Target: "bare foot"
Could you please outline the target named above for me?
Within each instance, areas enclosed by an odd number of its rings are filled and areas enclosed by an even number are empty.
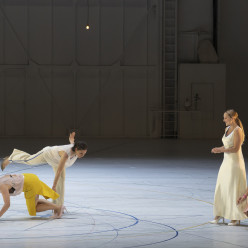
[[[52,218],[56,219],[57,217],[58,219],[58,215],[60,208],[59,206],[58,209],[54,210],[53,209],[53,214]]]
[[[62,205],[63,206],[58,206],[56,210],[54,210],[54,216],[53,214],[52,218],[61,218],[62,214],[63,214],[64,206]]]
[[[63,205],[61,206],[60,207],[60,211],[58,213],[57,218],[61,218],[64,212],[65,208]]]
[[[7,167],[10,162],[9,159],[9,157],[5,157],[2,163],[1,162],[1,167],[2,171]]]

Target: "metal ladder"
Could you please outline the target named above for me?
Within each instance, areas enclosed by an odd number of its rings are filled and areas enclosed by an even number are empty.
[[[163,7],[162,30],[162,127],[161,138],[177,138],[177,122],[178,118],[177,97],[177,0],[162,0]]]

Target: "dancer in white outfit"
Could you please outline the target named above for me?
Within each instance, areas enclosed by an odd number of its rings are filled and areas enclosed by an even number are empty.
[[[233,110],[227,110],[224,114],[224,121],[227,127],[224,135],[222,139],[224,146],[218,147],[212,149],[212,153],[224,153],[224,159],[221,166],[219,171],[215,190],[214,207],[214,213],[215,219],[209,223],[216,224],[218,223],[221,218],[224,223],[224,218],[230,219],[232,221],[227,225],[236,225],[240,224],[240,220],[246,219],[247,217],[243,211],[245,206],[241,204],[237,205],[237,199],[246,192],[246,176],[245,165],[243,156],[241,146],[244,141],[244,133],[243,126],[240,120],[239,120],[237,112]]]
[[[1,165],[1,169],[4,170],[8,164],[12,162],[30,165],[48,164],[52,166],[53,170],[54,170],[55,176],[53,184],[52,189],[57,192],[60,196],[55,202],[56,204],[63,205],[64,203],[64,192],[65,172],[65,168],[72,166],[78,158],[83,158],[87,151],[87,144],[81,141],[74,142],[75,133],[72,133],[69,138],[71,144],[67,145],[46,147],[37,153],[32,155],[18,149],[14,149],[12,154],[4,159]]]

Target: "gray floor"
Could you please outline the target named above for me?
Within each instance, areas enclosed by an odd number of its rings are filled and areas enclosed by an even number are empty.
[[[212,205],[217,174],[223,156],[209,153],[212,147],[221,145],[220,141],[213,140],[205,141],[150,139],[122,139],[86,139],[89,145],[88,154],[71,168],[67,169],[65,203],[68,211],[62,219],[50,220],[51,211],[41,213],[36,217],[29,217],[27,212],[23,195],[11,198],[11,207],[0,220],[0,248],[19,247],[58,247],[111,248],[150,247],[154,248],[175,247],[196,248],[215,247],[221,248],[242,247],[248,247],[247,239],[248,231],[248,220],[242,222],[241,226],[231,227],[226,224],[215,225],[207,224],[212,218]],[[49,145],[66,143],[66,140],[8,139],[2,139],[0,143],[1,147],[0,157],[10,153],[14,147],[33,153],[39,150],[44,146]],[[53,173],[51,167],[47,165],[33,167],[17,164],[12,164],[1,175],[7,173],[35,173],[51,187],[53,179]],[[247,149],[246,145],[242,148],[247,162]],[[3,201],[0,199],[0,207]]]

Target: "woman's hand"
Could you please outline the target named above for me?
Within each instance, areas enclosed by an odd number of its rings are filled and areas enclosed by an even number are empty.
[[[212,149],[211,152],[214,153],[223,153],[225,148],[223,147],[216,147]]]
[[[237,205],[238,205],[244,200],[242,196],[238,198],[240,199],[237,200]]]
[[[53,186],[52,189],[53,190],[56,192],[56,186]]]
[[[70,144],[74,144],[75,140],[75,134],[77,133],[73,132],[71,134],[70,132],[69,140]]]
[[[212,149],[211,152],[212,153],[217,153],[218,147],[217,149],[216,147]]]
[[[237,201],[237,205],[244,201],[247,197],[247,194],[242,195],[244,196],[239,197],[239,199]]]

